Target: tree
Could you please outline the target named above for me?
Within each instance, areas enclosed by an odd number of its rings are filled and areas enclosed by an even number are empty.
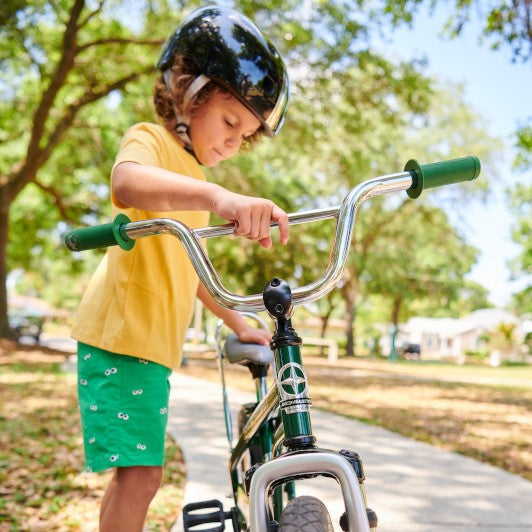
[[[0,187],[0,336],[6,332],[5,278],[7,273],[5,246],[9,227],[9,268],[43,270],[52,270],[51,263],[63,260],[56,248],[60,245],[59,234],[72,225],[95,222],[107,214],[108,174],[121,136],[128,125],[139,120],[154,120],[149,100],[152,70],[162,41],[152,35],[168,35],[185,13],[201,2],[182,2],[173,10],[164,0],[134,3],[105,0],[87,5],[81,0],[29,3],[23,1],[4,3],[1,11],[0,70],[8,88],[0,98],[1,140]],[[294,96],[288,119],[279,140],[263,143],[258,149],[223,165],[210,174],[213,179],[237,191],[269,197],[290,211],[337,204],[349,189],[363,179],[401,169],[409,154],[399,152],[406,131],[422,126],[433,98],[432,85],[416,63],[393,63],[370,52],[366,37],[382,13],[370,3],[353,5],[340,1],[309,3],[302,0],[254,0],[235,5],[258,22],[272,38],[290,65]],[[223,255],[222,271],[238,272],[228,282],[261,290],[268,277],[281,273],[298,285],[321,276],[326,263],[332,221],[313,226],[314,236],[294,230],[290,246],[267,256],[255,244],[242,245],[248,256],[222,241],[209,243],[215,257],[218,249]],[[364,259],[354,258],[350,265],[354,271],[349,297],[357,297]],[[355,236],[354,251],[373,239]],[[75,258],[68,262],[81,273],[83,265]],[[137,13],[132,27],[133,17],[123,16],[127,10]],[[300,263],[299,267],[289,272],[285,265]]]
[[[55,234],[64,229],[63,220],[69,225],[96,220],[108,193],[107,175],[119,134],[125,129],[122,124],[109,132],[107,146],[100,145],[104,135],[93,134],[89,151],[81,138],[81,132],[99,131],[103,113],[111,121],[124,111],[121,106],[94,114],[95,108],[112,93],[124,102],[128,93],[141,86],[147,74],[152,73],[162,39],[154,39],[153,35],[169,35],[181,17],[202,2],[179,2],[171,7],[165,0],[144,2],[64,0],[60,2],[13,0],[2,3],[0,14],[0,67],[4,89],[0,98],[0,119],[2,123],[0,177],[0,336],[7,335],[6,277],[8,272],[7,245],[9,237],[10,268],[37,264],[42,246],[32,247],[33,236],[38,233]],[[369,22],[380,15],[369,7],[348,5],[339,1],[310,4],[301,0],[290,2],[253,0],[235,6],[252,17],[268,32],[297,72],[322,72],[354,63],[364,43]],[[37,252],[31,254],[21,248],[13,218],[23,219],[12,207],[28,184],[37,188],[30,194],[54,207],[57,212],[43,222],[45,209],[41,207],[25,221],[24,241]],[[145,102],[149,90],[128,101],[134,104],[128,115],[131,123],[148,114],[140,102]],[[83,176],[76,170],[88,166],[94,170],[93,175]],[[60,152],[71,157],[70,162],[64,157],[59,161]]]
[[[243,193],[264,193],[285,208],[293,210],[331,206],[339,203],[351,187],[378,170],[376,162],[402,132],[403,120],[394,103],[398,101],[412,113],[424,109],[429,97],[429,84],[415,69],[414,65],[404,63],[395,65],[366,51],[358,54],[358,64],[311,77],[298,86],[286,125],[281,134],[282,143],[273,145],[266,143],[246,156],[224,164],[212,174],[223,185],[238,183]],[[301,285],[316,279],[322,275],[327,264],[326,255],[332,244],[334,230],[330,221],[299,232],[293,231],[288,248],[275,254],[275,275],[287,275],[289,280]],[[213,242],[209,248],[216,255],[223,253],[226,264],[240,255],[239,264],[230,262],[241,279],[262,280],[256,288],[261,290],[265,283],[264,274],[271,275],[273,263],[265,257],[260,258],[261,251],[253,246],[244,260],[238,251],[226,251],[223,242]],[[342,293],[350,286],[344,278]]]
[[[512,189],[508,191],[508,195],[511,207],[516,215],[516,221],[513,228],[513,240],[522,247],[522,252],[512,261],[512,269],[515,275],[529,275],[532,270],[532,224],[531,220],[532,214],[532,186],[523,183],[519,183]]]
[[[452,91],[439,91],[433,88],[430,107],[422,114],[409,107],[409,100],[397,100],[395,105],[398,110],[397,115],[403,118],[392,129],[384,124],[370,130],[368,141],[378,149],[367,151],[378,165],[374,175],[390,173],[390,169],[397,166],[397,160],[415,158],[421,162],[442,160],[475,153],[486,163],[482,180],[445,189],[431,191],[423,196],[441,201],[446,198],[466,198],[485,191],[489,183],[491,162],[496,152],[493,148],[494,142],[485,135],[481,120],[462,104]],[[347,354],[354,354],[354,334],[353,327],[357,305],[365,293],[363,283],[374,275],[382,266],[376,244],[384,242],[383,246],[392,250],[395,246],[394,238],[400,239],[401,219],[400,209],[390,209],[389,202],[372,200],[367,209],[362,211],[359,217],[358,230],[354,235],[353,248],[347,273],[341,289],[346,304],[347,340]],[[407,230],[412,226],[419,236],[411,239],[422,241],[428,245],[427,241],[423,239],[423,227],[406,221]],[[402,301],[395,299],[396,318]],[[449,270],[455,271],[450,257]],[[394,280],[401,286],[400,276]]]
[[[159,49],[162,39],[151,39],[149,16],[143,34],[136,34],[130,30],[101,2],[87,6],[84,0],[74,0],[70,2],[41,2],[9,2],[3,5],[1,16],[3,23],[0,30],[1,70],[4,88],[0,102],[0,117],[3,134],[1,150],[0,176],[0,336],[8,335],[6,281],[7,275],[7,248],[11,219],[9,210],[21,192],[31,183],[49,197],[63,219],[74,222],[93,210],[86,196],[68,193],[76,184],[76,177],[71,177],[75,166],[62,164],[72,171],[61,175],[47,175],[42,172],[75,129],[88,131],[98,125],[83,110],[153,70],[154,52]]]
[[[467,24],[474,18],[484,19],[483,36],[492,42],[491,47],[496,49],[503,45],[509,47],[512,53],[513,60],[529,61],[532,56],[532,7],[529,0],[491,0],[487,2],[483,0],[431,0],[429,9],[434,10],[436,6],[444,4],[450,8],[450,14],[443,28],[450,36],[455,37],[460,35]],[[419,6],[426,3],[424,0],[394,0],[387,3],[386,12],[391,15],[395,24],[405,21],[411,23]]]
[[[403,310],[403,319],[408,313],[408,305],[417,300],[430,300],[435,307],[443,308],[449,316],[451,305],[459,298],[464,282],[464,276],[470,269],[476,258],[476,250],[467,244],[449,223],[443,210],[425,204],[415,205],[414,201],[407,200],[394,212],[394,223],[388,225],[375,244],[371,260],[375,263],[369,269],[371,276],[366,283],[366,291],[373,294],[378,293],[390,301],[390,321],[396,330]]]
[[[453,298],[437,299],[425,298],[420,300],[416,300],[409,306],[408,315],[429,315],[435,317],[453,317],[458,318],[479,309],[490,308],[494,306],[489,299],[489,290],[485,287],[475,282],[465,279],[453,290],[454,294]]]
[[[482,180],[454,188],[450,199],[484,192],[489,182],[491,159],[497,156],[493,141],[485,135],[482,123],[462,102],[458,94],[432,90],[430,83],[410,64],[393,65],[381,58],[365,53],[360,55],[358,68],[350,68],[307,81],[294,96],[287,123],[281,134],[282,143],[265,143],[252,152],[221,166],[213,172],[214,179],[226,186],[238,186],[243,193],[262,193],[290,211],[334,205],[339,203],[351,188],[364,179],[401,170],[408,158],[417,157],[423,162],[460,156],[473,152],[486,162]],[[233,271],[232,287],[253,286],[253,292],[260,291],[272,275],[282,276],[297,286],[321,277],[325,269],[334,229],[330,221],[299,230],[293,229],[287,249],[276,249],[274,262],[270,254],[252,245],[236,243],[232,246],[221,240],[211,242],[208,247],[214,257],[223,257],[218,263],[230,279]],[[354,353],[354,326],[357,306],[363,294],[367,294],[363,286],[379,266],[378,253],[374,261],[375,243],[384,237],[384,246],[395,246],[389,226],[399,227],[400,212],[384,200],[374,199],[360,210],[347,270],[339,289],[344,302],[348,353]],[[432,197],[441,199],[442,192],[433,192]],[[397,198],[390,201],[397,207]],[[423,230],[414,224],[414,229]]]
[[[508,203],[516,218],[512,230],[512,238],[522,249],[521,253],[511,261],[512,275],[516,278],[529,276],[532,271],[532,228],[531,224],[532,186],[526,183],[520,183],[506,191]],[[517,146],[518,150],[514,166],[518,170],[525,172],[532,168],[532,127],[524,127],[519,130]],[[531,284],[513,296],[513,306],[515,311],[524,314],[532,314],[532,306],[531,301],[532,289]]]
[[[516,324],[501,322],[493,329],[487,333],[487,346],[494,355],[498,356],[499,360],[506,361],[511,360],[518,361],[522,361],[524,357],[523,343],[516,333]]]

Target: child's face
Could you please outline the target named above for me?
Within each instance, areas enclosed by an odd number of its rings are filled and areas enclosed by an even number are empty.
[[[190,136],[193,149],[198,160],[205,166],[210,167],[237,154],[244,139],[254,134],[260,127],[260,121],[238,100],[231,94],[215,91],[208,100],[199,106],[191,118],[190,127]]]

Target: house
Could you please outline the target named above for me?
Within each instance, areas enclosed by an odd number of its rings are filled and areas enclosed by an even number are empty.
[[[484,339],[486,333],[493,331],[500,323],[511,323],[517,326],[517,334],[525,337],[521,321],[514,315],[502,309],[489,308],[477,310],[468,315],[461,318],[436,318],[414,317],[401,327],[397,339],[397,345],[416,344],[420,346],[422,359],[453,359],[459,363],[464,363],[467,350],[475,352],[485,348]]]

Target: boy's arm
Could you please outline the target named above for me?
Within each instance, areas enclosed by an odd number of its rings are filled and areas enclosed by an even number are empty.
[[[271,247],[270,222],[278,222],[281,241],[284,245],[288,239],[288,218],[286,213],[270,200],[233,193],[221,186],[172,172],[158,167],[130,162],[122,162],[115,167],[112,174],[112,185],[114,197],[121,205],[148,211],[206,210],[214,213],[227,220],[236,224],[235,235],[257,240],[265,247]]]
[[[218,317],[222,319],[226,325],[236,333],[240,341],[247,343],[255,343],[263,345],[269,345],[272,337],[271,332],[265,329],[258,329],[249,325],[238,312],[227,309],[219,305],[210,295],[204,286],[200,282],[197,292],[198,297],[206,307]]]

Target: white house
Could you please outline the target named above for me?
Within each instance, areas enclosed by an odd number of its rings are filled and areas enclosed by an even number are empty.
[[[518,328],[518,334],[522,333],[522,324],[518,318],[505,310],[492,308],[477,310],[468,315],[458,319],[450,318],[435,318],[413,317],[404,325],[400,327],[397,342],[398,346],[406,344],[418,344],[421,349],[421,356],[426,359],[438,359],[453,358],[459,363],[464,363],[466,351],[476,351],[482,348],[482,336],[495,328],[501,323],[515,323]]]

